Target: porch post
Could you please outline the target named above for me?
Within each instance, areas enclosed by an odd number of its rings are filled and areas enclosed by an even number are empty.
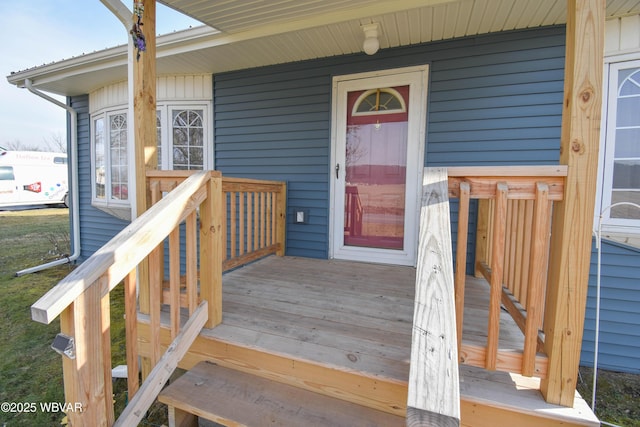
[[[592,228],[598,165],[598,155],[602,94],[605,0],[567,0],[567,11],[565,83],[560,154],[560,163],[568,165],[564,201],[555,204],[553,211],[553,224],[544,327],[545,337],[545,349],[549,359],[547,377],[541,382],[541,390],[547,402],[568,406],[573,406],[582,340],[592,242]]]
[[[144,51],[140,50],[134,43],[133,78],[133,109],[134,139],[136,212],[138,216],[145,212],[149,206],[146,184],[146,171],[157,169],[156,116],[156,0],[142,0],[134,3],[133,26],[138,22],[136,3],[142,4],[143,8],[141,19],[142,24],[139,28],[143,32],[145,45]],[[150,314],[150,279],[148,259],[140,264],[138,272],[139,300],[140,312]],[[143,379],[149,373],[152,367],[147,359],[142,360]]]

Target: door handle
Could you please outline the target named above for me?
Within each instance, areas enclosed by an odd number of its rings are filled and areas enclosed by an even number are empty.
[[[339,162],[337,165],[336,163],[335,169],[336,175],[336,179],[339,179],[339,173],[340,167]]]

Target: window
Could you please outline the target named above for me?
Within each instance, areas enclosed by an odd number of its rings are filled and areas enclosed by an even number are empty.
[[[608,233],[618,233],[624,235],[640,235],[640,210],[629,203],[640,205],[640,60],[614,63],[609,65],[608,97],[605,107],[606,131],[603,145],[601,149],[603,153],[602,169],[603,173],[601,206],[603,230]]]
[[[379,88],[369,90],[362,93],[354,103],[352,116],[379,114],[384,114],[403,113],[407,111],[405,102],[401,94],[395,88]]]
[[[210,139],[207,134],[208,124],[207,105],[192,105],[159,105],[157,113],[158,121],[158,168],[169,170],[201,170],[212,167],[209,149],[205,141]]]
[[[94,153],[93,160],[94,165],[93,188],[93,196],[95,200],[101,201],[106,205],[122,203],[128,201],[128,159],[127,136],[127,112],[108,112],[95,116],[93,123],[93,149]]]
[[[0,166],[0,180],[11,180],[11,181],[15,180],[14,172],[12,166]]]
[[[174,170],[202,170],[204,163],[204,123],[202,110],[173,110],[172,113],[173,118],[172,123],[172,149],[173,157],[172,161]]]
[[[129,208],[129,170],[128,123],[126,110],[114,110],[112,111],[99,111],[93,114],[92,127],[92,167],[93,205],[113,214],[113,209]],[[212,167],[209,157],[210,152],[206,142],[210,139],[207,135],[209,103],[177,105],[158,103],[156,118],[158,169],[171,170],[201,170]],[[123,217],[121,213],[115,216]]]

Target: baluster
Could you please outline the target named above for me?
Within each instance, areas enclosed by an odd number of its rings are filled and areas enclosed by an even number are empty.
[[[128,391],[128,395],[129,399],[133,398],[139,388],[139,382],[138,375],[139,371],[137,345],[138,341],[137,324],[136,291],[136,286],[137,280],[135,268],[124,279],[125,324],[126,348],[127,375]]]
[[[549,189],[546,183],[537,183],[533,219],[529,277],[529,284],[527,300],[527,314],[525,326],[525,340],[522,364],[523,375],[530,376],[534,374],[535,360],[537,348],[538,331],[541,326],[544,307],[545,288],[547,276],[547,264],[549,245],[549,237],[551,225],[551,219],[550,215],[551,205],[548,197]]]
[[[500,325],[501,297],[502,293],[504,258],[505,250],[505,222],[507,211],[507,201],[508,187],[505,182],[498,182],[496,189],[496,196],[494,209],[492,237],[490,296],[487,345],[485,367],[490,370],[495,370],[496,367]]]
[[[196,309],[198,304],[197,283],[197,260],[197,212],[193,211],[187,218],[186,223],[186,287],[187,301],[189,316],[193,314]]]
[[[455,293],[457,341],[458,343],[458,353],[461,354],[464,313],[465,285],[466,279],[466,264],[467,256],[466,252],[468,239],[470,184],[467,182],[460,182],[460,189],[458,219],[458,225],[456,249]]]
[[[180,230],[180,224],[169,234],[169,293],[170,297],[169,300],[171,340],[173,340],[178,335],[180,327]]]

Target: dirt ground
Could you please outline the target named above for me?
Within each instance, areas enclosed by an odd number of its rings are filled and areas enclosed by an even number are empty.
[[[604,425],[616,425],[626,427],[640,427],[640,375],[608,371],[599,369],[597,378],[595,412]],[[581,367],[578,388],[581,395],[590,406],[592,401],[593,368]]]

